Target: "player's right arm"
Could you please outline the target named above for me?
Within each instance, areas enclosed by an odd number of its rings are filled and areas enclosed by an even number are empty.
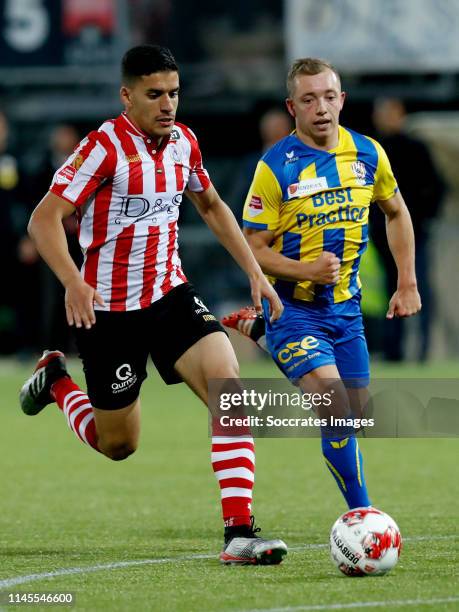
[[[291,281],[300,282],[309,280],[319,284],[335,284],[339,281],[340,261],[332,252],[323,251],[315,261],[311,262],[305,262],[294,260],[274,251],[270,246],[274,238],[274,232],[267,230],[260,231],[245,227],[244,234],[254,255],[260,266],[265,273],[280,279]]]
[[[35,209],[29,222],[28,231],[39,253],[59,279],[65,288],[66,292],[65,301],[66,314],[69,325],[74,325],[79,328],[83,326],[89,329],[95,322],[94,301],[103,306],[103,300],[96,290],[83,280],[78,269],[69,253],[67,240],[62,221],[75,212],[75,207],[69,202],[49,191]]]
[[[309,262],[294,260],[276,251],[271,248],[279,223],[279,210],[282,203],[282,191],[278,181],[271,168],[265,161],[261,160],[258,165],[244,206],[244,234],[254,255],[260,266],[265,273],[277,278],[297,282],[310,281],[320,284],[336,284],[339,279],[340,261],[335,254],[324,251],[315,261]]]

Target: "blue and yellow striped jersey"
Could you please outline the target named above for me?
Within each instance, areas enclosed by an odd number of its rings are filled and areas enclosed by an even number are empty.
[[[341,260],[341,281],[336,285],[319,285],[309,281],[296,283],[268,277],[282,298],[337,303],[350,299],[361,287],[358,271],[360,259],[368,243],[368,217],[370,202],[387,200],[397,192],[397,186],[387,156],[380,144],[370,138],[340,126],[338,147],[327,151],[315,149],[301,142],[294,133],[283,139],[266,152],[258,164],[250,190],[245,203],[243,221],[245,227],[274,232],[273,249],[291,259],[312,262],[325,250],[335,253]]]

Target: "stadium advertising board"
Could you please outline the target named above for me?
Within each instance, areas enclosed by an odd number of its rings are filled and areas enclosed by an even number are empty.
[[[118,61],[120,45],[125,45],[123,10],[126,4],[119,0],[49,0],[0,0],[0,68],[5,68],[88,67],[104,67]]]
[[[324,57],[333,62],[341,72],[363,73],[434,72],[457,71],[459,67],[459,39],[457,35],[459,24],[459,3],[454,0],[383,0],[314,0],[286,0],[286,39],[288,61],[304,56]]]

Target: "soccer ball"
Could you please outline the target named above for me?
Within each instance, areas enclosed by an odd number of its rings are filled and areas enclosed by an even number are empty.
[[[397,564],[402,546],[402,538],[398,527],[394,520],[387,514],[373,507],[360,507],[347,512],[339,517],[332,528],[330,536],[330,546],[331,558],[341,572],[348,576],[382,575],[388,572]]]

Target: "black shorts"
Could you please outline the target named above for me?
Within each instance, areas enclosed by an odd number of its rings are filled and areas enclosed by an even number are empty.
[[[190,283],[184,283],[173,289],[146,309],[122,312],[96,311],[96,323],[89,331],[84,328],[75,329],[77,346],[86,378],[88,396],[93,406],[100,409],[119,409],[131,404],[138,397],[141,385],[147,376],[146,367],[149,354],[162,378],[168,384],[175,384],[183,381],[173,366],[182,354],[201,338],[216,331],[224,331],[223,327],[208,310]]]

